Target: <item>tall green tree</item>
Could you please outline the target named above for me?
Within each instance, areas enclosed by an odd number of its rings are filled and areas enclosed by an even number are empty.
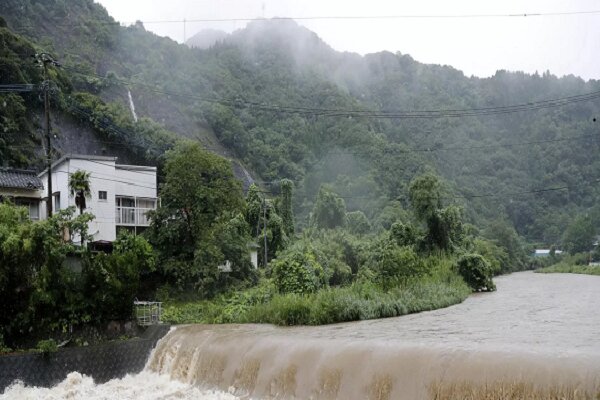
[[[443,191],[443,187],[439,178],[431,173],[427,173],[415,178],[411,183],[409,189],[409,197],[416,217],[423,222],[426,227],[427,231],[424,244],[430,248],[435,248],[446,251],[451,251],[461,244],[464,235],[463,231],[462,214],[461,208],[453,205],[444,208],[442,203]]]
[[[576,217],[569,225],[564,233],[562,240],[562,243],[566,250],[572,253],[586,252],[592,249],[596,234],[596,228],[593,224],[590,218],[586,215],[581,214]]]
[[[326,229],[333,229],[337,227],[345,226],[346,208],[344,200],[335,193],[325,186],[321,186],[313,209],[312,218],[313,225],[319,228]]]
[[[411,183],[409,189],[409,198],[417,219],[424,221],[428,221],[435,216],[436,212],[442,208],[442,198],[443,194],[442,185],[439,177],[431,173],[426,173],[415,178]]]
[[[527,255],[519,237],[515,229],[510,222],[504,219],[497,219],[489,223],[489,224],[484,231],[484,236],[491,240],[506,252],[507,256],[506,262],[502,264],[502,268],[501,272],[505,273],[522,269]]]
[[[245,212],[243,195],[240,182],[234,177],[232,167],[228,160],[203,150],[198,143],[183,142],[166,154],[165,171],[165,181],[161,194],[161,207],[151,214],[152,221],[148,234],[150,241],[158,251],[163,274],[169,282],[183,289],[201,288],[208,297],[227,284],[227,279],[222,279],[218,266],[229,261],[234,269],[248,270],[249,254],[238,251],[242,241],[247,245],[249,228],[241,229],[229,229],[225,226],[239,226],[238,214]],[[232,240],[236,243],[225,242],[224,239]]]
[[[69,176],[68,186],[72,196],[75,198],[75,203],[79,210],[82,215],[86,207],[86,199],[91,197],[91,192],[90,181],[91,173],[83,170],[77,170]]]
[[[292,200],[293,182],[288,179],[282,179],[280,185],[281,189],[280,208],[281,208],[279,213],[282,219],[284,230],[288,236],[293,235],[294,231],[294,217],[293,213]]]

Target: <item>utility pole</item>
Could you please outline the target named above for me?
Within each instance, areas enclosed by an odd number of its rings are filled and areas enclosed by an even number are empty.
[[[267,199],[263,198],[263,220],[264,240],[264,263],[265,269],[268,265],[268,257],[267,238],[267,231],[266,204],[266,200]]]
[[[49,90],[50,84],[48,78],[48,64],[56,66],[61,66],[49,53],[40,53],[35,55],[37,62],[40,63],[43,68],[43,74],[44,80],[43,84],[44,96],[45,124],[47,169],[48,169],[47,188],[48,197],[47,200],[47,216],[51,217],[53,212],[52,179],[52,162],[51,139],[50,115],[49,94]]]

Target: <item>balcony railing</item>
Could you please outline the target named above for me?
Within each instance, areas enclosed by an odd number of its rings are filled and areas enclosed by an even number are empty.
[[[148,211],[154,210],[154,208],[125,207],[116,207],[116,225],[135,226],[150,226],[150,221],[147,215]]]

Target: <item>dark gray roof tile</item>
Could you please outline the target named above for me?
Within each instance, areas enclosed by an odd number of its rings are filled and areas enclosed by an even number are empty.
[[[6,188],[29,189],[34,190],[39,189],[43,189],[43,183],[34,171],[13,169],[0,169],[0,187]]]

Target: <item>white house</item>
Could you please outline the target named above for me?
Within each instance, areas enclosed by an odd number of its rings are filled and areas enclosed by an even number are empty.
[[[117,164],[117,157],[111,157],[69,154],[62,157],[52,165],[52,180],[53,212],[71,206],[75,206],[75,198],[70,192],[68,184],[70,175],[77,170],[83,170],[90,173],[91,198],[86,199],[86,211],[94,215],[95,219],[90,222],[88,233],[92,236],[92,241],[115,241],[118,229],[126,229],[136,233],[140,232],[150,225],[146,213],[150,210],[156,209],[158,201],[157,194],[157,186],[156,167]],[[48,195],[47,187],[48,169],[37,175],[44,184],[40,214],[44,219],[47,215],[46,202]]]

